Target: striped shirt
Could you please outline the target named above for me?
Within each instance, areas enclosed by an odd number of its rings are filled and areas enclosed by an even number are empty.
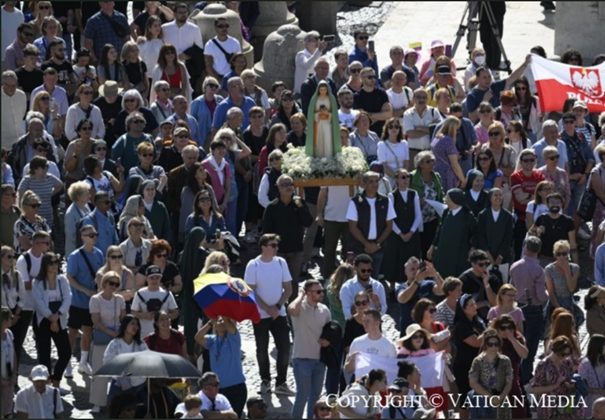
[[[47,174],[44,178],[38,179],[34,178],[30,175],[26,175],[19,184],[18,191],[21,196],[25,191],[30,190],[37,194],[41,201],[41,205],[39,211],[39,215],[45,218],[52,229],[53,222],[53,207],[51,201],[53,188],[57,187],[62,187],[63,185],[62,181],[51,174]]]

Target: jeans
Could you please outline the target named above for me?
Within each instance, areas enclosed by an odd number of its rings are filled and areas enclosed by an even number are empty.
[[[237,205],[237,198],[230,201],[227,206],[225,217],[225,222],[227,230],[236,238],[238,237],[238,231],[236,227]]]
[[[279,385],[286,382],[290,351],[290,330],[285,316],[280,316],[275,319],[267,318],[262,319],[259,323],[253,325],[256,344],[256,355],[260,376],[263,381],[270,381],[270,366],[268,349],[269,343],[269,332],[271,332],[277,349],[277,373],[276,384]]]
[[[373,273],[377,273],[375,275],[377,278],[380,273],[381,275],[382,264],[384,257],[384,250],[382,247],[381,249],[370,255],[371,256],[373,261],[372,263],[372,267]]]
[[[302,418],[305,405],[307,405],[307,418],[313,418],[313,408],[321,393],[326,367],[324,363],[317,359],[294,358],[293,361],[293,369],[296,385],[296,395],[292,411],[292,418]]]
[[[535,357],[540,340],[543,336],[544,330],[544,316],[542,306],[536,305],[529,305],[522,307],[522,309],[525,319],[524,324],[524,335],[527,341],[528,355],[523,361],[521,365],[521,382],[523,386],[528,383],[532,377],[533,367]]]
[[[336,261],[336,252],[338,244],[338,241],[344,242],[348,231],[348,222],[324,221],[324,245],[323,249],[324,257],[323,271],[322,272],[324,278],[327,279],[331,276],[337,266]],[[345,253],[343,248],[342,260],[345,261]]]
[[[241,176],[237,173],[236,177],[238,188],[238,193],[236,211],[236,224],[235,229],[236,233],[235,235],[236,239],[240,231],[245,218],[248,211],[249,195],[249,190],[251,183],[245,182]]]
[[[239,384],[224,388],[221,388],[220,391],[229,401],[233,409],[239,418],[241,418],[244,406],[245,406],[248,394],[247,387],[245,383]]]
[[[303,242],[303,261],[310,261],[312,253],[316,235],[317,234],[318,226],[315,220],[317,213],[317,205],[307,202],[306,204],[313,219],[312,223],[306,230]]]
[[[49,372],[52,372],[51,377],[52,380],[60,381],[68,364],[72,354],[68,336],[67,329],[60,329],[59,332],[51,332],[50,327],[50,323],[48,319],[44,318],[40,323],[36,340],[36,346],[38,354],[38,362],[48,368]],[[51,338],[57,348],[58,358],[53,371],[51,364]]]
[[[483,397],[479,399],[474,390],[470,390],[467,394],[467,398],[472,402],[472,408],[469,409],[470,418],[475,419],[483,419],[496,418],[496,409],[485,405],[485,400]]]
[[[567,210],[567,215],[572,216],[575,212],[583,192],[584,192],[586,185],[585,183],[580,184],[576,181],[570,179],[570,188],[571,192],[570,201]]]

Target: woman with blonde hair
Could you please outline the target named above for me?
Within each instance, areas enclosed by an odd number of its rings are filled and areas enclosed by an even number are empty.
[[[35,18],[29,22],[34,32],[33,40],[39,38],[42,34],[42,26],[46,17],[54,16],[53,6],[51,1],[42,0],[40,1],[32,1],[28,2],[32,11],[32,16]]]
[[[49,93],[45,90],[41,90],[31,97],[31,110],[28,115],[35,112],[42,115],[42,121],[44,125],[44,129],[50,134],[58,138],[62,137],[64,124],[64,120],[57,115],[56,109],[51,108],[50,103],[51,98]]]
[[[130,307],[136,289],[135,282],[135,278],[133,273],[124,263],[124,256],[121,249],[118,245],[110,245],[107,249],[105,257],[105,264],[97,271],[95,280],[98,288],[102,290],[102,280],[104,275],[109,272],[112,272],[117,274],[120,280],[120,285],[116,288],[116,293],[122,296],[126,303],[126,309],[129,314],[130,312]]]
[[[122,48],[120,57],[129,82],[128,89],[135,89],[140,92],[146,104],[148,103],[150,86],[148,74],[148,68],[146,64],[140,57],[140,50],[137,44],[132,40],[126,42]]]
[[[514,149],[509,145],[505,143],[506,132],[502,123],[498,121],[494,121],[488,128],[488,143],[481,145],[481,151],[488,150],[492,151],[493,159],[497,169],[501,170],[503,174],[502,186],[504,199],[504,208],[509,209],[512,197],[510,189],[510,175],[514,172],[517,160]]]
[[[503,315],[509,315],[514,321],[516,328],[519,332],[523,333],[523,323],[525,320],[523,313],[517,302],[517,290],[511,283],[504,283],[499,289],[496,298],[497,304],[490,309],[487,315],[487,319],[490,321],[497,319]]]
[[[65,214],[65,255],[68,255],[77,248],[77,238],[79,234],[77,231],[78,222],[88,215],[92,211],[89,205],[91,194],[90,195],[91,188],[90,184],[85,181],[79,181],[70,185],[67,192],[69,199],[71,202]]]
[[[56,39],[60,40],[65,47],[65,42],[60,35],[63,31],[61,23],[52,15],[44,16],[41,26],[41,36],[34,40],[33,44],[39,49],[39,62],[47,61],[48,57],[49,47],[51,42]]]
[[[230,274],[230,261],[228,255],[221,251],[212,251],[206,258],[204,265],[200,274],[204,274],[209,272],[209,268],[214,265],[218,265],[221,266],[226,274]]]
[[[450,116],[446,118],[441,127],[437,132],[431,144],[432,151],[436,158],[434,170],[441,175],[443,188],[446,192],[450,189],[466,183],[466,179],[459,162],[459,153],[456,147],[455,141],[457,133],[460,127],[460,120],[456,117]]]

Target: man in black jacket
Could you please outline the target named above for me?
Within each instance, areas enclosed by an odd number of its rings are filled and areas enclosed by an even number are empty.
[[[300,97],[302,109],[304,114],[307,115],[309,103],[316,90],[319,81],[325,80],[329,85],[333,95],[337,97],[337,91],[334,82],[329,78],[330,68],[329,61],[324,57],[320,57],[316,62],[314,68],[315,74],[307,79],[301,86],[301,90]]]
[[[303,239],[305,228],[309,227],[313,221],[313,219],[306,204],[302,198],[294,194],[294,186],[293,179],[287,175],[281,175],[277,180],[277,184],[279,197],[275,199],[266,207],[263,219],[263,233],[276,233],[282,238],[278,255],[285,259],[293,279],[293,283],[292,287],[293,293],[292,298],[297,296],[298,290],[298,278],[301,272],[303,256]]]

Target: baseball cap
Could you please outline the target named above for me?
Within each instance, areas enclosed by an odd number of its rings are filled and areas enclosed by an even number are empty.
[[[30,376],[32,381],[37,381],[41,380],[46,381],[49,379],[49,373],[47,367],[43,365],[37,365],[32,368]]]
[[[150,265],[146,270],[146,276],[162,276],[162,273],[159,267],[155,265]]]
[[[399,391],[399,392],[406,388],[409,388],[409,384],[405,379],[401,378],[396,378],[388,388],[390,390]]]
[[[586,102],[581,100],[576,100],[573,105],[572,109],[581,108],[585,109],[586,111],[588,108]]]
[[[416,54],[417,56],[419,55],[418,51],[414,50],[416,49],[409,48],[405,50],[404,56],[406,56],[410,54]]]
[[[445,46],[443,42],[440,40],[434,40],[431,42],[431,46],[430,48],[432,49],[440,47],[444,47]]]

